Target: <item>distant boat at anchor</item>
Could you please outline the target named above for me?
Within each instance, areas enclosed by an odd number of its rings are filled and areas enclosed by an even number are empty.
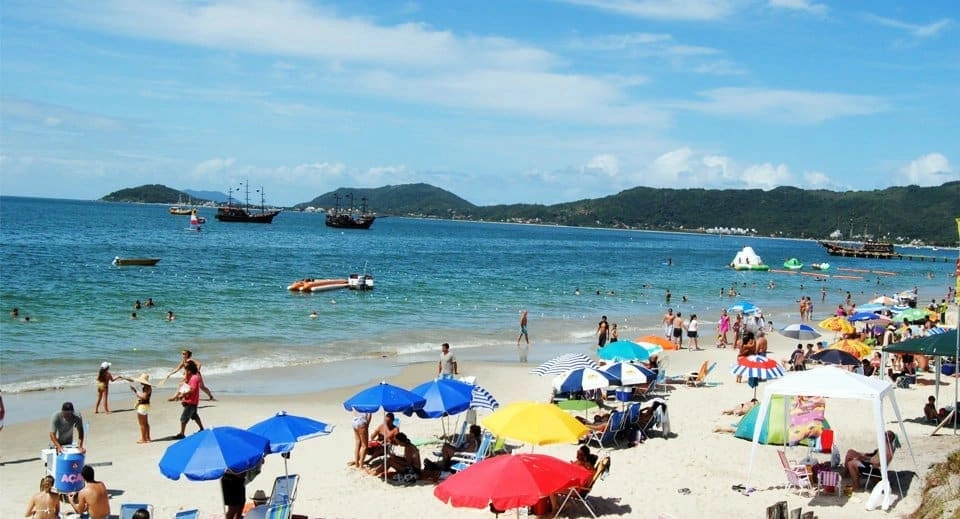
[[[117,255],[112,262],[113,265],[118,266],[155,266],[160,260],[160,258],[121,258]]]
[[[262,223],[267,224],[272,223],[273,218],[281,212],[280,210],[267,210],[264,204],[264,194],[262,186],[257,190],[261,196],[261,205],[259,211],[252,210],[249,201],[249,186],[248,182],[244,182],[245,192],[245,202],[244,206],[234,205],[232,196],[232,192],[240,188],[231,188],[228,193],[228,202],[226,206],[219,207],[215,216],[216,219],[222,222],[255,223]]]
[[[353,207],[354,195],[351,193],[345,196],[350,200],[350,204],[348,208],[344,208],[340,206],[341,195],[335,195],[335,207],[327,210],[325,221],[326,226],[335,228],[358,229],[369,229],[376,219],[376,215],[368,210],[366,197],[361,197],[361,205],[359,209]]]

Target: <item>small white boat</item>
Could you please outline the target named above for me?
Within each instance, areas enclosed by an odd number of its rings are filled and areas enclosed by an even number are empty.
[[[349,288],[355,290],[372,290],[374,287],[374,276],[367,274],[360,274],[354,273],[349,276],[348,283]]]

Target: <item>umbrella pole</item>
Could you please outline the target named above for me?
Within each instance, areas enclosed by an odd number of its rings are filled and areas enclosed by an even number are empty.
[[[387,480],[387,473],[388,465],[387,467],[388,457],[388,444],[386,435],[384,435],[383,442],[384,457],[383,458],[383,481],[386,482]],[[384,408],[384,412],[383,419],[384,428],[386,431],[386,411]]]

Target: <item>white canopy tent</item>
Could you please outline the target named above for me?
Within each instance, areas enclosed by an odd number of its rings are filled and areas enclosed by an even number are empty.
[[[748,487],[761,430],[768,412],[773,395],[799,396],[816,396],[865,400],[873,401],[877,445],[880,452],[885,452],[885,422],[883,408],[883,399],[888,398],[893,408],[900,431],[900,436],[904,441],[916,468],[916,460],[904,427],[894,393],[894,387],[891,383],[878,379],[864,376],[832,366],[826,366],[811,370],[791,373],[786,376],[765,384],[753,434],[753,443],[748,471]],[[883,491],[889,495],[891,487],[888,478],[887,457],[880,455]],[[785,405],[789,405],[792,399],[784,399]]]

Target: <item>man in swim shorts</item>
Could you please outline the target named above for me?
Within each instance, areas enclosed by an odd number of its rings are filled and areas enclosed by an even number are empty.
[[[111,514],[108,491],[104,483],[95,480],[93,467],[86,465],[81,469],[81,474],[85,482],[84,487],[74,495],[71,505],[78,514],[88,514],[90,519],[108,519]]]
[[[609,326],[607,319],[607,316],[603,315],[600,322],[598,324],[597,334],[598,338],[598,348],[602,348],[606,344],[608,336]]]

